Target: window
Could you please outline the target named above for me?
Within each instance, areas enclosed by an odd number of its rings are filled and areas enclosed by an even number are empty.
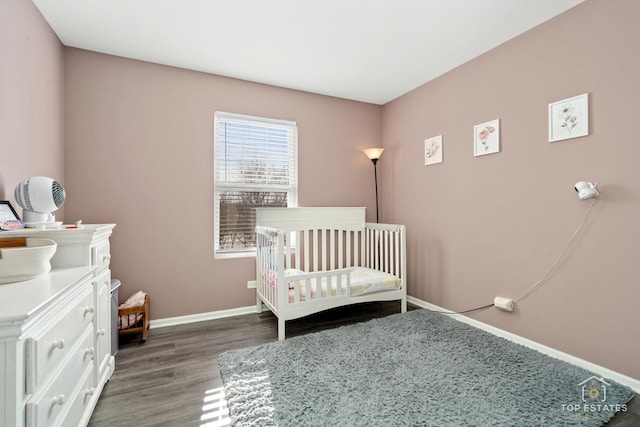
[[[215,113],[214,152],[215,232],[215,250],[217,254],[225,254],[251,251],[255,249],[255,234],[256,216],[255,207],[295,207],[297,203],[297,126],[294,122],[219,112]]]

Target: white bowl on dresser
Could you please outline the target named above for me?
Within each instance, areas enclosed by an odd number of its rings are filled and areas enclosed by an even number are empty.
[[[30,280],[50,272],[51,268],[50,261],[57,249],[57,244],[53,240],[37,238],[26,238],[26,246],[6,247],[0,248],[0,284]],[[2,239],[0,235],[0,243]]]

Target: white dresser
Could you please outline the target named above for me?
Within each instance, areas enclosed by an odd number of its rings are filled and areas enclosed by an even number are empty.
[[[32,280],[0,285],[0,426],[86,426],[104,386],[113,373],[115,362],[111,354],[110,315],[110,250],[109,239],[115,224],[87,225],[77,229],[42,230],[20,230],[0,233],[0,239],[7,237],[33,237],[51,239],[58,244],[57,250],[51,261],[52,269],[49,274]]]

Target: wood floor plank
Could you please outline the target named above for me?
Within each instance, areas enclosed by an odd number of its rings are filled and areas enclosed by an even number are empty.
[[[269,312],[188,324],[151,329],[147,342],[142,344],[136,335],[122,337],[116,360],[116,370],[104,389],[89,424],[93,427],[134,426],[140,427],[229,426],[229,420],[222,390],[222,381],[217,364],[217,356],[227,350],[258,345],[278,340],[276,318]],[[287,337],[333,328],[399,312],[400,306],[398,302],[383,302],[362,304],[328,311],[304,318],[287,322]],[[616,416],[608,425],[616,427],[640,426],[640,399],[635,398],[629,406],[629,410]]]

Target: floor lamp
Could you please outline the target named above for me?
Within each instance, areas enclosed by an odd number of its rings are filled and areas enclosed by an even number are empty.
[[[379,223],[378,199],[377,173],[376,165],[378,160],[381,156],[384,150],[383,148],[370,148],[364,150],[365,155],[372,161],[374,168],[375,191],[376,199],[376,222]]]

